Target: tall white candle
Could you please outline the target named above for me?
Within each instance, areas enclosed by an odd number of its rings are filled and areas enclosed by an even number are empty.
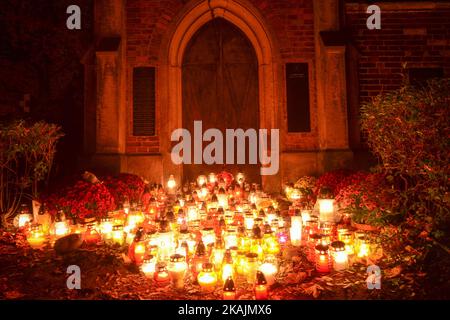
[[[291,216],[291,225],[290,232],[291,244],[295,246],[300,246],[301,244],[302,230],[302,217],[300,216]]]

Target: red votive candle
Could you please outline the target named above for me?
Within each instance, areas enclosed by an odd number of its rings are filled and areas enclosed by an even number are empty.
[[[268,298],[268,289],[267,282],[264,275],[261,271],[257,271],[256,281],[255,286],[255,296],[256,300],[267,300]]]
[[[322,273],[326,273],[330,272],[330,261],[328,251],[328,246],[320,244],[315,247],[316,253],[316,271]]]

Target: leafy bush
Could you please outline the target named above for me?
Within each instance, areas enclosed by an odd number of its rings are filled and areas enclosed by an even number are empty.
[[[46,180],[51,170],[54,157],[56,150],[56,145],[58,141],[63,135],[59,126],[42,122],[38,122],[30,125],[23,121],[19,121],[8,125],[4,125],[0,127],[0,211],[2,214],[2,225],[8,225],[10,219],[15,213],[23,198],[23,197],[36,198],[38,195],[38,186],[39,182]]]
[[[450,230],[449,195],[449,165],[450,129],[449,125],[450,113],[450,79],[431,80],[426,86],[419,88],[409,85],[405,85],[399,90],[378,96],[371,102],[362,107],[362,128],[366,132],[368,144],[373,152],[380,160],[378,171],[384,174],[392,186],[392,194],[398,201],[392,210],[396,210],[403,217],[399,221],[399,226],[408,230],[409,234],[417,238],[435,240],[448,242],[448,230]]]

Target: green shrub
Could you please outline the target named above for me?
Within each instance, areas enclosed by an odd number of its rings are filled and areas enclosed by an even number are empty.
[[[362,127],[367,135],[367,141],[370,148],[380,161],[380,165],[377,169],[385,175],[391,185],[391,194],[397,199],[393,204],[392,210],[396,211],[403,217],[398,221],[402,228],[407,228],[411,239],[427,239],[432,242],[439,241],[448,243],[448,230],[450,230],[449,197],[449,163],[450,129],[449,125],[450,115],[450,79],[428,81],[427,85],[420,88],[410,85],[405,85],[397,91],[380,95],[362,107]]]

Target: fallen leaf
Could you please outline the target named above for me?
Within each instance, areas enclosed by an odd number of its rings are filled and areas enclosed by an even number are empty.
[[[8,299],[16,299],[20,298],[24,296],[25,295],[19,292],[20,291],[13,290],[12,291],[8,291],[4,293],[5,298]]]
[[[315,298],[318,298],[320,294],[321,290],[324,290],[324,288],[317,284],[314,284],[304,289],[305,293],[309,295],[311,295]]]
[[[401,273],[402,269],[402,267],[400,266],[396,266],[396,267],[386,270],[385,275],[386,278],[393,278],[397,276]]]

